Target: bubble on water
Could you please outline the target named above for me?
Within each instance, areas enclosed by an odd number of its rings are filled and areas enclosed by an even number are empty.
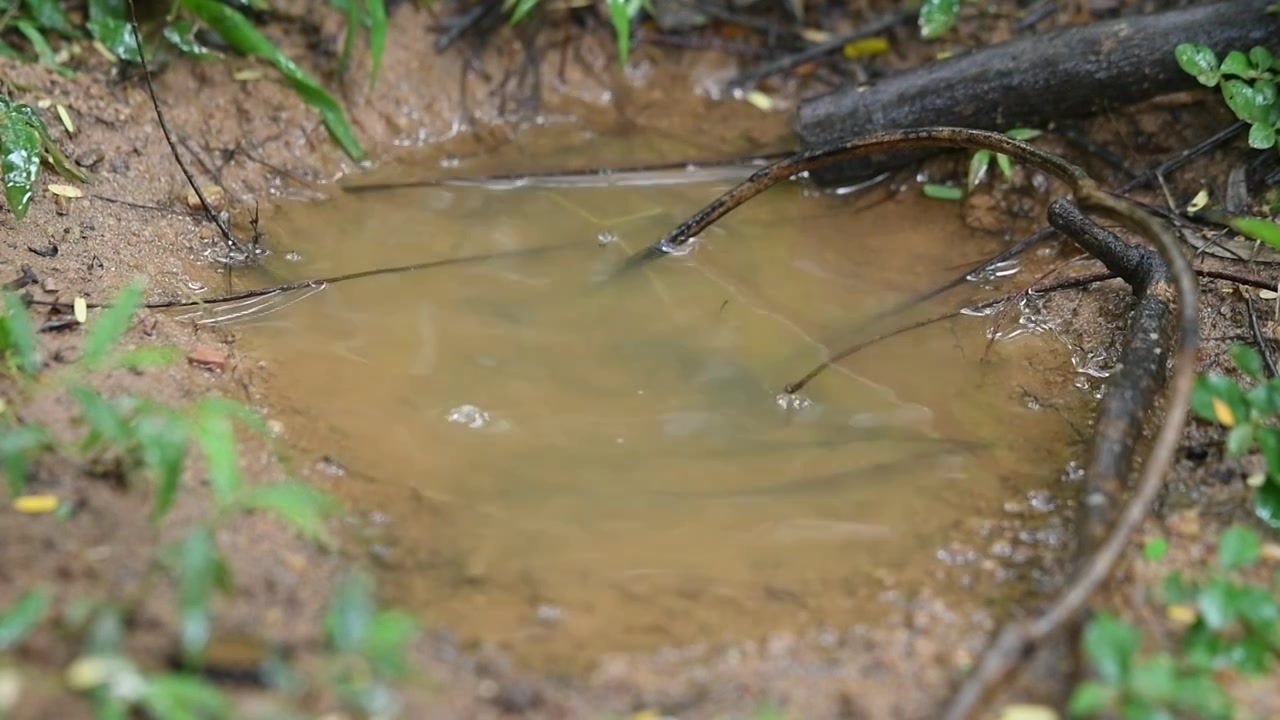
[[[698,241],[698,236],[693,236],[681,244],[675,244],[664,238],[659,244],[659,249],[667,255],[681,256],[689,254],[693,249],[694,244]]]
[[[301,253],[294,251],[289,251],[283,254],[283,259],[290,262],[296,262],[301,261],[302,257]]]
[[[1082,464],[1077,461],[1071,461],[1065,467],[1061,477],[1064,482],[1078,482],[1084,478],[1085,470]]]
[[[193,292],[204,292],[208,287],[202,282],[193,279],[189,279],[184,283],[189,290]]]
[[[1073,353],[1071,358],[1074,369],[1079,373],[1099,378],[1107,378],[1119,369],[1119,364],[1116,349],[1105,347],[1096,350],[1087,352],[1082,350]]]
[[[999,262],[967,275],[966,280],[973,282],[988,282],[998,279],[1011,276],[1018,273],[1021,269],[1021,265],[1019,261],[1015,259]]]
[[[620,238],[614,231],[604,230],[598,233],[597,238],[597,245],[604,246],[615,242]]]
[[[814,406],[814,402],[809,398],[801,394],[793,393],[781,393],[776,396],[775,401],[779,408],[788,411],[799,411],[806,410]]]
[[[463,425],[473,429],[482,429],[489,425],[491,419],[489,414],[481,409],[473,405],[465,404],[451,410],[448,414],[446,419],[450,422]]]
[[[1033,490],[1027,494],[1027,502],[1029,507],[1039,512],[1048,512],[1053,510],[1056,506],[1056,502],[1050,492],[1042,490]]]
[[[1019,299],[1017,304],[1018,318],[1013,324],[998,323],[989,330],[987,334],[989,338],[996,340],[1009,340],[1027,334],[1034,334],[1054,329],[1044,308],[1044,296],[1027,294]]]

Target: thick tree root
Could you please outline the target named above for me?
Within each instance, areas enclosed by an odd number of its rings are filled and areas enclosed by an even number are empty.
[[[1079,168],[1061,158],[997,133],[956,128],[934,128],[881,133],[801,153],[761,170],[702,209],[656,243],[625,260],[618,273],[624,273],[670,253],[690,241],[724,215],[781,181],[875,153],[958,147],[1000,152],[1052,175],[1068,185],[1075,203],[1061,198],[1051,206],[1051,223],[1132,286],[1139,299],[1122,358],[1124,368],[1109,379],[1086,472],[1088,491],[1082,502],[1091,514],[1081,545],[1088,553],[1070,581],[1041,615],[1007,625],[998,633],[974,672],[964,682],[940,716],[946,720],[970,718],[1020,663],[1055,633],[1079,618],[1093,592],[1102,584],[1127,546],[1133,531],[1147,514],[1169,468],[1186,420],[1198,341],[1198,292],[1195,277],[1171,228],[1134,203],[1104,192]],[[1154,404],[1169,360],[1173,369],[1168,407],[1133,493],[1123,508],[1116,512],[1133,461],[1134,437]],[[1080,208],[1107,216],[1152,242],[1158,252],[1125,243],[1084,216]],[[1102,530],[1094,523],[1115,516]],[[1173,341],[1175,303],[1177,343]]]

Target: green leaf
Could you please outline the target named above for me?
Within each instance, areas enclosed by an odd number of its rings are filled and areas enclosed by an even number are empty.
[[[1253,74],[1253,70],[1249,59],[1244,52],[1238,50],[1234,50],[1229,52],[1220,65],[1219,72],[1223,75],[1234,75],[1243,78],[1251,78]]]
[[[58,0],[23,0],[23,4],[30,16],[38,27],[58,33],[70,39],[78,36],[69,19]]]
[[[1267,149],[1273,147],[1276,143],[1276,128],[1268,123],[1262,122],[1252,124],[1248,136],[1248,144],[1255,149]]]
[[[1233,426],[1247,419],[1248,406],[1242,390],[1235,381],[1224,376],[1213,374],[1205,374],[1197,377],[1191,397],[1191,407],[1194,412],[1205,420],[1229,426]],[[1231,414],[1230,423],[1224,423],[1225,418],[1221,417],[1213,403],[1214,397],[1223,402]]]
[[[925,0],[919,12],[918,23],[922,37],[926,39],[934,39],[940,37],[952,28],[957,21],[960,9],[960,0]]]
[[[1103,680],[1113,684],[1120,684],[1127,676],[1131,660],[1138,647],[1139,640],[1137,630],[1130,624],[1108,613],[1099,613],[1089,621],[1084,631],[1083,646],[1087,658]]]
[[[220,57],[221,54],[207,47],[196,40],[194,36],[196,25],[190,21],[180,20],[164,27],[162,32],[165,39],[181,51],[185,55],[198,58],[211,58]]]
[[[516,0],[513,9],[512,7],[511,16],[509,22],[514,25],[519,22],[525,17],[538,5],[541,0]]]
[[[1227,627],[1233,623],[1237,617],[1235,589],[1229,582],[1221,579],[1214,579],[1206,583],[1200,590],[1197,600],[1200,616],[1208,628],[1216,631]]]
[[[1249,51],[1249,59],[1254,68],[1259,74],[1268,71],[1271,67],[1274,61],[1273,55],[1266,47],[1256,46]]]
[[[1021,141],[1028,141],[1040,137],[1043,133],[1041,130],[1032,128],[1015,128],[1004,133],[1010,138]]]
[[[260,57],[272,64],[289,82],[302,99],[318,111],[330,133],[349,156],[356,160],[364,160],[364,153],[342,109],[334,98],[322,88],[313,77],[297,65],[255,28],[251,22],[235,9],[216,0],[180,0],[180,4],[223,37],[234,48],[243,53]]]
[[[606,5],[617,42],[618,59],[621,65],[625,65],[629,57],[631,45],[630,33],[632,20],[641,7],[639,0],[606,0]]]
[[[1255,515],[1273,529],[1280,529],[1280,483],[1270,480],[1257,489],[1254,495],[1254,507]]]
[[[15,217],[19,220],[24,219],[34,195],[33,187],[40,168],[41,154],[41,140],[39,132],[29,124],[24,117],[11,110],[0,114],[0,146],[3,150],[0,160],[0,180],[4,187],[6,198]]]
[[[958,201],[964,198],[964,189],[957,187],[934,183],[926,183],[922,185],[922,193],[927,197],[933,199],[952,201]]]
[[[1265,376],[1263,359],[1259,352],[1252,347],[1247,345],[1238,344],[1231,347],[1230,354],[1237,367],[1252,378],[1256,380],[1262,380]]]
[[[240,402],[225,398],[211,396],[203,399],[198,403],[199,412],[217,413],[239,421],[251,430],[264,437],[270,437],[271,433],[265,421],[256,411]]]
[[[9,607],[0,614],[0,652],[7,652],[25,639],[36,627],[44,617],[53,597],[50,591],[43,588],[27,590]]]
[[[371,87],[375,85],[379,74],[386,43],[387,13],[384,0],[366,0],[370,25],[369,32],[369,39],[371,62],[370,83]]]
[[[1160,561],[1167,555],[1168,549],[1168,543],[1167,539],[1161,536],[1157,536],[1148,540],[1144,546],[1144,555],[1147,560],[1154,561]]]
[[[340,506],[334,497],[318,489],[300,482],[286,482],[277,484],[257,486],[244,493],[240,502],[244,507],[271,513],[287,523],[306,537],[314,539],[326,537],[325,519],[337,511]]]
[[[985,177],[989,169],[993,153],[991,151],[983,149],[975,152],[971,159],[968,170],[967,183],[967,187],[971,191],[979,185]]]
[[[1175,571],[1167,575],[1162,582],[1160,596],[1161,601],[1166,604],[1183,604],[1191,602],[1195,599],[1198,589],[1195,584],[1187,580],[1180,574]]]
[[[1259,559],[1261,548],[1261,539],[1257,533],[1250,528],[1237,524],[1230,527],[1221,534],[1218,545],[1218,563],[1221,568],[1229,570],[1250,567]]]
[[[16,293],[4,292],[3,321],[0,334],[0,352],[9,351],[13,353],[17,369],[30,378],[40,370],[40,363],[35,332],[29,318],[26,306]]]
[[[185,463],[190,426],[179,415],[165,408],[153,408],[140,413],[134,420],[133,429],[137,439],[139,452],[143,464],[154,477],[157,483],[151,521],[158,523],[163,519],[171,507],[178,488]]]
[[[209,528],[201,526],[191,530],[181,543],[178,564],[178,599],[180,615],[180,645],[184,661],[189,663],[201,657],[211,634],[211,614],[210,607],[212,591],[216,582],[220,564],[213,534]]]
[[[1264,587],[1253,585],[1249,585],[1241,588],[1238,594],[1238,605],[1241,616],[1248,625],[1256,631],[1263,632],[1274,625],[1280,618],[1280,604],[1274,596]]]
[[[361,5],[359,0],[346,0],[345,4],[346,14],[346,24],[342,46],[338,62],[338,74],[342,75],[346,73],[353,53],[357,36],[362,24]]]
[[[1238,671],[1247,675],[1256,675],[1265,673],[1268,669],[1271,654],[1271,649],[1264,639],[1255,635],[1246,635],[1233,640],[1227,648],[1227,655],[1232,666]]]
[[[374,616],[376,604],[374,599],[372,580],[363,572],[353,572],[343,578],[336,589],[325,616],[325,627],[330,645],[334,650],[341,652],[353,652],[363,647],[369,635]]]
[[[1070,698],[1067,711],[1070,717],[1082,718],[1100,714],[1112,706],[1116,699],[1116,690],[1110,685],[1094,680],[1088,680],[1083,682],[1074,689]]]
[[[81,415],[89,430],[82,442],[84,449],[92,449],[105,442],[117,448],[127,447],[130,443],[130,431],[125,419],[120,412],[97,392],[87,386],[77,385],[70,388],[69,394],[80,405]]]
[[[1000,170],[1006,179],[1012,179],[1012,161],[1007,155],[1001,154],[997,154],[995,157],[996,163]]]
[[[416,639],[419,631],[415,620],[407,614],[395,610],[378,613],[371,625],[365,643],[365,654],[377,675],[384,678],[400,678],[408,672],[407,649]]]
[[[35,51],[40,64],[50,67],[65,75],[69,75],[70,71],[57,61],[55,53],[41,31],[29,21],[22,19],[15,21],[14,25],[27,40]]]
[[[1209,675],[1195,675],[1181,678],[1175,691],[1175,706],[1191,711],[1204,720],[1227,720],[1233,716],[1231,700],[1224,690]]]
[[[1251,423],[1241,423],[1232,428],[1227,435],[1226,446],[1226,452],[1229,457],[1239,457],[1247,453],[1253,447],[1255,425]]]
[[[123,288],[111,303],[90,327],[86,336],[80,366],[88,370],[96,369],[107,357],[127,331],[136,312],[142,304],[144,282],[139,278]]]
[[[1132,693],[1143,699],[1156,704],[1165,704],[1173,698],[1178,680],[1177,666],[1173,658],[1166,654],[1160,654],[1148,659],[1135,663],[1132,670],[1128,686]]]
[[[158,720],[213,720],[232,717],[232,704],[216,686],[197,676],[177,673],[147,675],[142,703],[150,715]]]
[[[133,26],[129,19],[125,0],[88,0],[88,19],[86,25],[92,37],[97,40],[118,58],[133,63],[141,63]]]
[[[1208,47],[1202,44],[1194,43],[1179,44],[1175,49],[1175,57],[1181,69],[1193,76],[1203,85],[1211,87],[1217,84],[1219,80],[1219,63],[1215,53]]]
[[[1249,216],[1235,216],[1227,219],[1227,225],[1242,235],[1265,243],[1280,250],[1280,225],[1268,219]]]
[[[182,353],[176,348],[165,346],[145,346],[131,349],[118,354],[107,364],[111,367],[118,367],[135,370],[139,370],[170,365],[182,357]]]
[[[1229,108],[1242,120],[1252,123],[1267,123],[1270,117],[1271,107],[1276,100],[1275,84],[1260,80],[1252,84],[1243,80],[1231,79],[1222,81],[1222,94]]]
[[[1271,427],[1261,426],[1257,429],[1257,441],[1267,465],[1267,473],[1273,483],[1280,478],[1280,430]]]
[[[1125,698],[1121,705],[1121,716],[1126,720],[1175,720],[1174,716],[1167,710],[1153,705],[1141,699],[1131,696]]]
[[[237,448],[231,419],[220,407],[202,402],[196,409],[195,435],[206,461],[211,487],[215,502],[219,508],[229,507],[240,492],[243,482],[239,466]]]
[[[10,494],[16,496],[25,492],[29,472],[29,463],[33,455],[50,447],[51,438],[43,426],[32,424],[23,424],[4,428],[0,435],[0,464],[7,478]]]

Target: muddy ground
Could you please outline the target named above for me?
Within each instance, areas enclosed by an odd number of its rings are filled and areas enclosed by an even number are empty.
[[[1070,530],[1070,500],[1063,501],[1051,521],[998,511],[956,529],[954,542],[932,588],[885,588],[883,622],[866,626],[790,629],[730,643],[601,658],[594,672],[581,677],[548,677],[514,665],[500,652],[434,627],[414,650],[419,679],[407,690],[405,717],[480,718],[516,713],[549,718],[595,718],[647,709],[682,717],[740,716],[769,701],[802,718],[925,718],[944,696],[1010,607],[977,608],[960,597],[977,596],[1004,560],[989,549],[1049,522],[1060,536]],[[539,83],[517,72],[527,57],[504,30],[474,59],[466,47],[435,53],[433,13],[406,4],[395,7],[382,80],[369,91],[362,60],[340,84],[361,138],[377,162],[393,161],[403,148],[435,144],[458,156],[477,156],[511,139],[533,118],[619,129],[711,127],[705,155],[765,151],[786,143],[786,109],[813,86],[790,80],[765,86],[780,102],[779,112],[766,113],[713,92],[741,63],[720,53],[641,46],[627,73],[618,72],[607,30],[563,25],[542,28]],[[78,128],[70,137],[46,114],[69,155],[96,175],[88,197],[61,204],[42,193],[24,222],[0,213],[0,281],[35,274],[26,290],[39,299],[107,301],[128,279],[145,274],[153,299],[219,291],[227,283],[217,231],[188,209],[187,188],[163,141],[142,83],[119,77],[113,64],[87,50],[74,78],[0,59],[0,76],[15,98],[47,109],[49,101],[66,105]],[[247,237],[252,208],[279,198],[321,198],[326,184],[358,170],[330,141],[314,115],[272,78],[238,83],[232,72],[257,63],[235,58],[226,62],[175,61],[157,79],[157,90],[173,127],[200,177],[223,188],[238,231]],[[106,485],[68,457],[42,461],[33,490],[52,492],[78,508],[68,521],[0,512],[0,604],[37,582],[55,585],[61,598],[127,594],[137,582],[150,549],[210,509],[198,467],[188,473],[175,517],[157,534],[145,523],[146,493]],[[239,592],[219,609],[219,628],[290,647],[306,662],[318,651],[320,607],[338,571],[365,555],[357,540],[331,551],[317,549],[264,517],[243,520],[220,539],[235,564]],[[1193,422],[1167,492],[1144,533],[1170,535],[1174,552],[1158,566],[1131,552],[1101,602],[1141,622],[1149,637],[1169,638],[1170,630],[1147,596],[1165,570],[1201,564],[1218,529],[1247,515],[1246,463],[1224,461],[1218,430]],[[272,416],[258,360],[237,350],[234,334],[155,313],[143,313],[127,343],[165,343],[226,362],[101,376],[96,385],[109,392],[143,392],[176,404],[214,393],[242,399]],[[1229,124],[1215,97],[1206,91],[1117,110],[1083,125],[1082,130],[1133,168],[1144,168]],[[302,0],[277,5],[284,16],[266,29],[306,65],[322,73],[333,66],[343,27],[340,15]],[[1113,343],[1127,308],[1127,290],[1116,284],[1055,297],[1047,304],[1073,341],[1086,348]],[[1050,197],[1021,175],[1013,189],[975,195],[964,210],[969,222],[995,232],[1028,227]],[[1204,287],[1204,367],[1219,367],[1229,343],[1248,338],[1244,304],[1228,287]],[[154,667],[163,664],[175,636],[172,595],[155,592],[129,637],[137,658]],[[1170,194],[1184,203],[1203,185],[1221,193],[1227,170],[1247,156],[1241,141],[1168,177]],[[88,717],[89,707],[56,691],[54,676],[34,676],[13,716],[23,718]],[[1035,544],[1038,583],[1021,600],[1043,598],[1067,562],[1062,542]],[[60,669],[73,657],[53,633],[42,631],[20,656],[30,667]],[[40,333],[44,363],[54,369],[76,358],[82,334],[74,328]],[[294,449],[307,480],[343,496],[343,478],[326,471],[321,448]],[[1010,36],[1014,17],[991,11],[971,18],[962,42]],[[1247,707],[1264,717],[1280,717],[1280,697],[1258,684],[1236,688]],[[1045,144],[1078,159],[1107,183],[1125,179],[1116,168],[1054,137]],[[900,28],[887,67],[924,61],[932,51]],[[48,403],[20,408],[21,417],[67,427],[70,407]],[[272,715],[271,696],[234,686],[246,718]],[[246,457],[250,477],[273,478],[279,471],[258,447]],[[932,160],[925,169],[933,177],[963,177],[963,158]],[[1041,27],[1089,19],[1075,10],[1048,19]],[[486,71],[461,82],[465,63],[476,62]],[[1164,196],[1148,191],[1138,197],[1163,206]],[[1060,247],[1044,264],[1072,255]]]

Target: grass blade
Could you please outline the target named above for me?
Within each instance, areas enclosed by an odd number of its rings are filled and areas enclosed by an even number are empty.
[[[0,614],[0,652],[8,651],[23,640],[42,620],[52,599],[52,593],[45,589],[28,590],[15,601],[13,605]]]
[[[128,329],[134,315],[142,303],[143,285],[142,280],[135,280],[120,291],[113,302],[91,327],[86,337],[81,366],[87,369],[93,369],[100,365]]]
[[[367,10],[370,22],[369,41],[372,65],[370,79],[371,87],[375,85],[379,74],[386,43],[387,13],[384,0],[367,0]]]
[[[34,376],[40,369],[40,361],[35,333],[28,316],[26,306],[17,294],[5,291],[3,313],[0,317],[2,321],[0,329],[0,353],[12,350],[17,369],[28,377]]]
[[[238,461],[238,455],[233,426],[230,417],[219,407],[203,402],[197,408],[195,431],[197,441],[205,457],[212,491],[216,505],[220,508],[228,507],[238,495],[243,483]]]
[[[181,0],[181,4],[219,34],[238,51],[265,59],[283,75],[302,99],[318,111],[331,134],[347,154],[355,160],[363,160],[365,155],[342,109],[334,98],[320,86],[313,77],[297,65],[255,28],[249,20],[236,10],[215,0]]]
[[[65,37],[72,38],[79,36],[58,0],[24,0],[23,4],[34,21],[36,26],[56,32]]]
[[[338,503],[333,497],[314,487],[298,482],[286,482],[256,487],[246,492],[241,501],[245,507],[271,513],[288,524],[308,539],[327,539],[325,519],[339,509]]]

